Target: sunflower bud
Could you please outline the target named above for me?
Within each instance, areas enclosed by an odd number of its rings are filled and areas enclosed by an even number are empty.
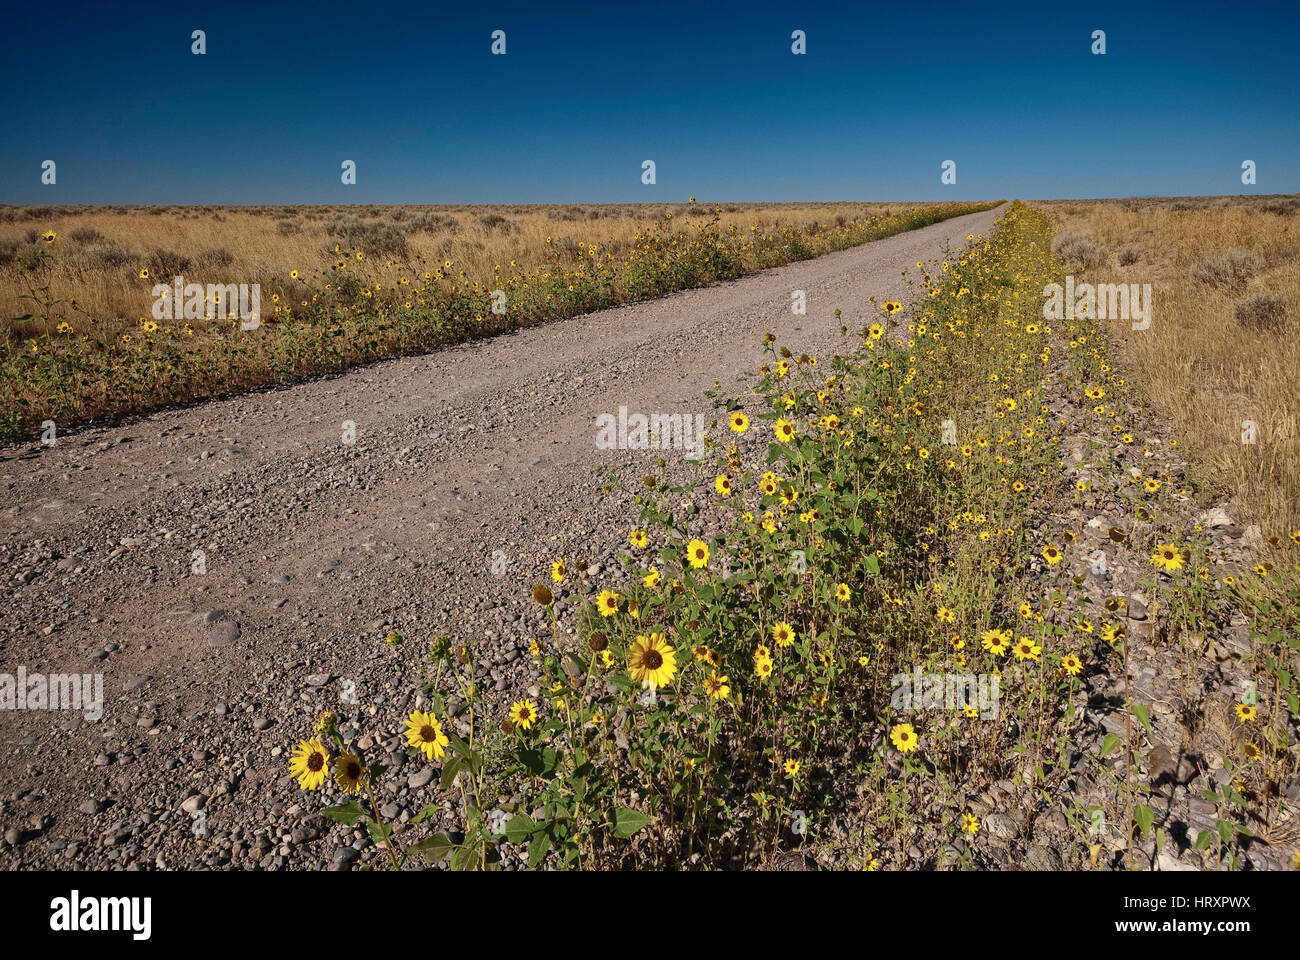
[[[550,589],[544,585],[539,584],[532,587],[532,599],[539,605],[545,607],[550,605],[553,601],[553,595]]]
[[[599,652],[603,650],[607,647],[607,637],[602,631],[596,631],[589,635],[588,641],[590,648],[595,652]]]
[[[386,635],[385,642],[388,646],[395,647],[401,645],[403,641],[402,634],[396,630]]]

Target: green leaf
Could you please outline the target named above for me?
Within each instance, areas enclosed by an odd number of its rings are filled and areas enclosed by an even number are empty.
[[[1136,704],[1133,709],[1134,713],[1150,734],[1152,733],[1152,729],[1149,717],[1149,712],[1148,707],[1144,704]]]
[[[376,842],[388,842],[390,829],[386,824],[379,823],[368,817],[365,820],[371,839]]]
[[[649,823],[651,818],[640,811],[625,807],[616,809],[613,815],[613,832],[615,836],[624,839],[629,838]]]
[[[529,816],[521,814],[510,819],[505,826],[505,836],[510,843],[521,843],[527,840],[539,827]]]
[[[465,764],[465,760],[459,756],[455,756],[445,760],[440,780],[441,787],[445,789],[449,787],[458,773]]]
[[[878,559],[873,552],[864,558],[864,566],[870,575],[880,575],[880,569]]]
[[[1195,848],[1199,851],[1203,851],[1208,850],[1213,840],[1214,835],[1213,831],[1201,831],[1198,835],[1195,844]]]
[[[336,822],[351,826],[355,825],[362,815],[362,810],[357,801],[353,800],[345,804],[326,808],[321,811],[322,815]]]
[[[1107,733],[1104,738],[1100,756],[1104,757],[1110,754],[1121,745],[1121,741],[1116,735]]]
[[[453,871],[465,871],[474,869],[479,864],[479,843],[467,843],[457,847],[452,855],[450,866]]]
[[[551,837],[545,830],[534,835],[529,848],[529,866],[535,868],[542,862],[551,845]]]
[[[1134,818],[1137,823],[1142,834],[1149,837],[1153,823],[1154,815],[1150,807],[1143,805],[1139,805],[1134,808]]]
[[[439,806],[435,803],[430,803],[423,808],[416,816],[411,819],[410,823],[415,824],[421,823],[439,812]]]

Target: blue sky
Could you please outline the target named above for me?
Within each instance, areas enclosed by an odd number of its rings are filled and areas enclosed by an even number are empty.
[[[1300,192],[1300,3],[915,3],[628,2],[540,4],[333,3],[9,3],[0,40],[0,203],[484,203],[718,200],[926,200]],[[490,55],[491,31],[506,30],[507,55]],[[1106,30],[1107,55],[1090,54],[1092,30]],[[1258,185],[1240,184],[1244,159],[1258,164]],[[57,185],[40,184],[41,162],[57,162]],[[357,185],[340,183],[340,163],[357,162]],[[190,53],[192,30],[206,30],[207,54]],[[807,32],[807,55],[790,53],[794,29]],[[957,184],[940,184],[940,164],[957,163]],[[644,159],[657,162],[657,184],[639,180]]]

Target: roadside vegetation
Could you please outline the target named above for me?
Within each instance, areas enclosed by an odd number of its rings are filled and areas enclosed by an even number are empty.
[[[643,208],[526,208],[523,213],[434,209],[251,211],[123,210],[123,214],[49,208],[6,209],[0,220],[0,304],[4,304],[4,352],[0,359],[0,440],[34,439],[47,419],[61,429],[96,418],[144,413],[164,406],[285,383],[716,281],[849,247],[986,208],[991,204],[939,204],[871,209],[859,205],[707,208],[692,202],[650,214]],[[164,319],[154,313],[155,287],[183,276],[186,284],[260,284],[258,316],[236,317],[232,295],[205,289],[171,305]]]
[[[1237,868],[1253,840],[1288,843],[1281,790],[1296,769],[1300,635],[1300,530],[1276,542],[1253,569],[1218,549],[1192,518],[1193,497],[1172,450],[1147,431],[1148,414],[1096,320],[1043,321],[1043,287],[1064,275],[1044,213],[1015,203],[991,236],[972,236],[938,276],[920,276],[914,309],[886,301],[849,356],[811,358],[769,336],[747,395],[720,395],[708,459],[689,476],[664,463],[648,476],[604,476],[610,497],[635,499],[641,518],[626,536],[622,572],[592,581],[581,557],[556,557],[549,582],[518,586],[551,613],[552,630],[532,640],[546,679],[540,697],[498,702],[484,694],[472,637],[388,635],[420,691],[411,709],[391,718],[414,750],[442,766],[441,793],[418,817],[396,829],[380,816],[386,773],[351,746],[355,718],[327,713],[298,743],[290,769],[303,788],[324,790],[331,819],[368,825],[382,866],[407,867],[416,858],[461,869],[494,868],[506,850],[530,867],[713,869],[812,862],[841,868],[1130,867],[1170,851],[1204,869]],[[991,713],[984,704],[900,702],[898,678],[918,673],[996,678],[1000,695]],[[1212,809],[1205,827],[1175,837],[1171,824],[1184,813],[1158,798],[1169,752],[1176,768],[1193,743],[1197,761],[1184,780]],[[1207,645],[1237,617],[1248,617],[1250,654],[1230,663],[1243,682],[1225,706],[1206,672]],[[1181,684],[1181,713],[1137,682]],[[1201,728],[1225,710],[1227,733],[1208,747]]]

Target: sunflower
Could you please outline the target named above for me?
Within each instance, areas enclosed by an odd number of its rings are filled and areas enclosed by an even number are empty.
[[[646,530],[635,529],[629,532],[629,540],[631,545],[639,549],[645,547],[648,541]]]
[[[420,750],[428,760],[443,757],[449,742],[433,714],[416,710],[412,713],[406,722],[408,744]]]
[[[781,418],[774,423],[774,430],[777,440],[781,442],[789,442],[794,436],[794,428],[793,424],[789,419]]]
[[[606,617],[611,616],[618,612],[619,604],[619,597],[617,593],[611,590],[606,589],[601,591],[597,596],[596,605],[601,615]]]
[[[737,411],[733,411],[729,418],[729,424],[731,429],[738,434],[743,434],[749,429],[749,419],[743,412]]]
[[[557,584],[563,583],[567,570],[565,563],[563,559],[558,559],[552,562],[552,579]]]
[[[962,822],[962,831],[971,835],[975,835],[980,828],[980,821],[973,815],[968,813],[963,815]]]
[[[538,718],[536,704],[530,699],[525,699],[514,703],[510,708],[509,715],[511,722],[516,726],[524,730],[529,730]]]
[[[51,230],[47,230],[47,232],[42,235],[47,244],[52,244],[55,240],[57,236],[55,232]]]
[[[798,761],[793,759],[787,759],[783,765],[784,772],[787,778],[794,779],[798,774],[800,769],[800,765]]]
[[[919,742],[916,732],[910,723],[899,723],[892,728],[890,734],[890,740],[899,752],[908,753],[916,749]]]
[[[328,755],[319,738],[313,738],[309,740],[300,741],[292,756],[289,766],[291,775],[298,780],[303,790],[317,790],[325,781],[328,771]]]
[[[773,639],[777,646],[783,648],[791,646],[794,642],[797,636],[796,632],[788,622],[777,622],[773,629]]]
[[[147,280],[151,277],[148,268],[141,268],[137,275],[139,279]]]
[[[1170,544],[1157,545],[1150,559],[1150,563],[1168,572],[1173,572],[1183,568],[1184,560],[1182,552],[1176,545]]]
[[[1062,559],[1062,553],[1056,546],[1049,544],[1043,548],[1042,553],[1043,558],[1045,559],[1049,566],[1053,566]]]
[[[867,334],[870,339],[879,341],[884,333],[884,329],[881,325],[873,323],[868,327]]]
[[[1011,630],[988,629],[979,636],[984,649],[998,656],[1004,655],[1008,648],[1011,638]]]
[[[703,568],[707,566],[709,555],[709,546],[700,539],[691,539],[687,546],[687,553],[691,566],[697,568]]]
[[[714,485],[717,493],[722,496],[729,496],[732,491],[731,480],[728,474],[721,474],[716,477]]]
[[[836,595],[838,600],[843,603],[848,603],[851,599],[852,594],[849,585],[842,583],[838,583],[835,589]]]
[[[351,752],[346,752],[336,760],[335,769],[335,779],[341,789],[346,793],[359,793],[366,780],[366,769],[360,758]]]
[[[1062,658],[1061,665],[1064,670],[1072,676],[1077,676],[1082,670],[1082,663],[1074,654],[1069,654]]]
[[[900,302],[892,300],[886,300],[881,305],[881,309],[889,315],[893,315],[903,309],[903,304]]]
[[[643,584],[648,588],[654,588],[658,586],[662,578],[660,573],[656,568],[651,568],[647,574],[642,579]]]
[[[676,671],[675,654],[674,648],[667,643],[663,633],[653,633],[648,636],[638,636],[629,650],[629,672],[633,680],[642,684],[644,688],[655,689],[667,685],[671,680]]]
[[[1037,660],[1041,652],[1041,647],[1035,643],[1030,637],[1021,636],[1014,646],[1013,651],[1017,659],[1021,661],[1028,660]]]
[[[1257,714],[1257,709],[1254,705],[1238,703],[1235,707],[1235,711],[1238,718],[1241,722],[1253,722]]]
[[[712,698],[718,700],[726,699],[730,694],[729,677],[713,671],[704,681],[705,692]]]

